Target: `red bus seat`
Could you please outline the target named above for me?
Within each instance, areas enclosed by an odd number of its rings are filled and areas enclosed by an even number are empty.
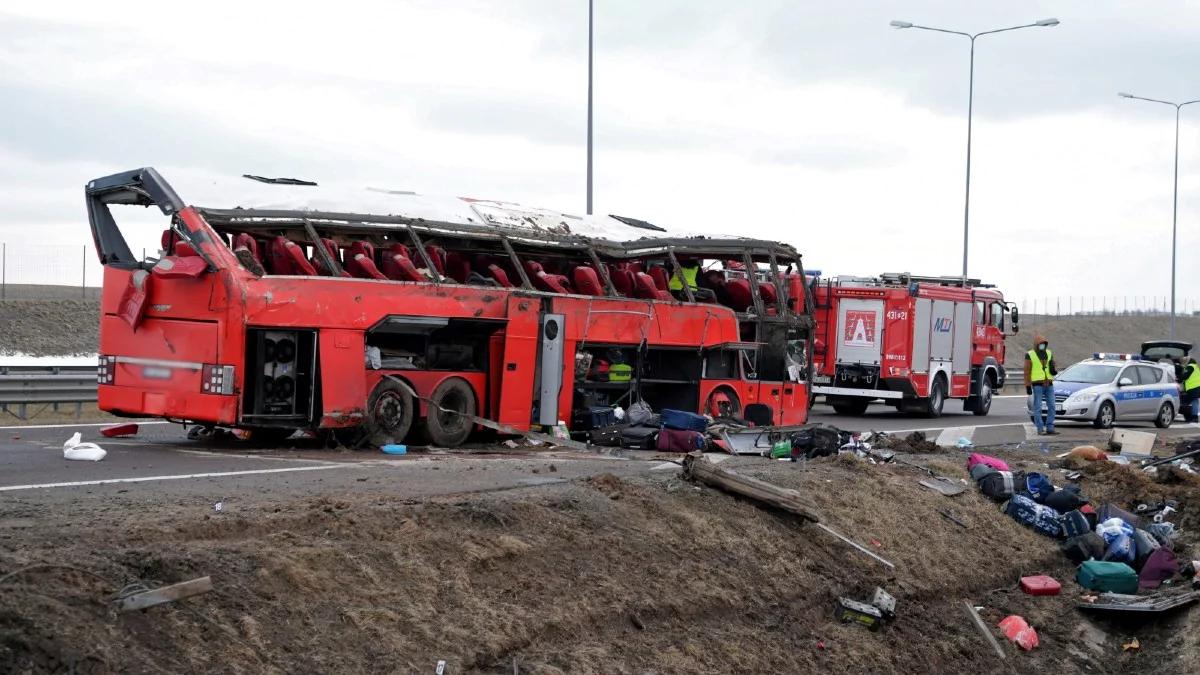
[[[671,300],[672,296],[666,291],[658,289],[650,275],[643,272],[640,272],[635,275],[635,286],[634,293],[636,298],[645,299]]]
[[[659,290],[669,291],[669,284],[670,276],[667,271],[666,268],[660,265],[656,265],[651,267],[649,272]]]
[[[777,289],[773,283],[760,283],[759,286],[760,294],[765,305],[777,305],[778,297]]]
[[[352,276],[343,269],[340,274],[331,269],[327,269],[322,256],[318,255],[314,246],[314,251],[310,261],[313,266],[322,276],[336,276],[349,277]],[[341,264],[340,252],[338,246],[332,239],[325,238],[321,238],[320,242],[325,248],[336,263]]]
[[[186,257],[199,256],[196,250],[190,242],[181,241],[176,241],[174,245],[173,255],[177,257]]]
[[[425,245],[425,250],[438,274],[444,276],[446,272],[445,261],[445,252],[442,248],[432,244]]]
[[[635,280],[634,282],[634,274],[624,267],[613,266],[609,265],[609,274],[615,289],[619,294],[628,297],[633,297]]]
[[[486,267],[492,279],[496,281],[501,287],[513,287],[513,285],[504,269],[495,264],[491,264]]]
[[[273,274],[282,275],[302,275],[315,276],[317,272],[305,257],[303,249],[299,246],[280,234],[272,240],[269,249],[269,256],[271,263],[271,270]]]
[[[393,243],[382,257],[382,273],[389,279],[401,281],[425,281],[415,264],[410,260],[408,248],[402,244]]]
[[[727,281],[725,285],[728,300],[726,304],[738,312],[743,312],[753,305],[753,298],[751,292],[750,284],[748,279],[740,278]]]
[[[546,273],[541,264],[535,261],[525,261],[524,264],[527,274],[534,285],[537,289],[550,292],[568,294],[571,292],[565,276]]]
[[[445,263],[446,275],[460,283],[467,283],[471,273],[471,266],[469,260],[464,256],[457,252],[451,252],[446,254]]]
[[[596,270],[589,266],[579,265],[573,271],[573,280],[575,289],[582,294],[594,296],[599,296],[604,295],[604,290]]]
[[[356,278],[385,280],[389,278],[379,271],[373,259],[374,253],[374,248],[369,242],[361,241],[354,241],[347,251],[348,260],[345,265],[346,271]]]

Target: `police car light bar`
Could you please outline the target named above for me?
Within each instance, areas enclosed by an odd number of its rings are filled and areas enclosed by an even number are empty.
[[[1141,356],[1137,354],[1107,353],[1098,352],[1093,354],[1093,360],[1123,360],[1138,361],[1143,360]]]

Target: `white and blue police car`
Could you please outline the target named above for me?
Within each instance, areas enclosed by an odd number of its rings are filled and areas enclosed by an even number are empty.
[[[1180,394],[1173,366],[1144,360],[1139,355],[1102,353],[1095,353],[1092,358],[1070,366],[1055,377],[1054,384],[1056,419],[1089,421],[1097,428],[1111,428],[1116,422],[1139,421],[1153,421],[1158,428],[1169,428],[1180,406]],[[1032,411],[1032,395],[1027,400],[1027,411]]]

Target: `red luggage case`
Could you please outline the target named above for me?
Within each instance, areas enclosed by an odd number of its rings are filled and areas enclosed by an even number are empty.
[[[1022,577],[1020,581],[1020,586],[1023,591],[1028,594],[1038,596],[1048,596],[1060,594],[1061,588],[1061,584],[1051,577],[1043,575]]]

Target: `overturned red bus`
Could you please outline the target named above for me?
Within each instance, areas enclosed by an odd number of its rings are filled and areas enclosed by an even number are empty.
[[[232,183],[256,193],[242,198],[203,185],[220,207],[185,202],[157,171],[144,168],[93,180],[85,187],[89,219],[104,273],[100,338],[99,407],[117,415],[144,416],[254,430],[266,436],[326,428],[371,444],[400,441],[417,428],[435,445],[458,446],[475,429],[474,416],[522,430],[571,420],[574,410],[643,400],[652,407],[760,417],[762,423],[797,424],[805,422],[810,399],[807,355],[813,323],[799,254],[787,244],[737,238],[676,237],[646,222],[618,217],[581,218],[502,203],[460,199],[437,201],[407,193],[377,190],[330,195],[314,182],[245,176]],[[165,217],[158,256],[135,256],[113,214],[122,205],[157,207]],[[699,265],[694,285],[669,283]]]

